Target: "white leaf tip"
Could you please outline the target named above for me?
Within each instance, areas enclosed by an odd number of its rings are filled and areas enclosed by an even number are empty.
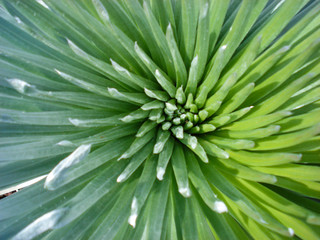
[[[24,93],[26,92],[26,88],[29,88],[33,86],[31,85],[25,81],[18,79],[14,78],[12,79],[6,79],[6,80],[14,89],[20,93]]]
[[[128,158],[127,154],[125,153],[124,153],[116,160],[118,161],[122,159],[124,159]]]
[[[163,147],[163,144],[161,143],[157,143],[154,145],[153,152],[154,154],[158,154],[162,151]]]
[[[281,52],[285,52],[291,49],[291,46],[289,45],[287,45],[281,48]]]
[[[130,115],[128,115],[119,119],[124,122],[129,122],[133,120],[133,117]]]
[[[49,230],[53,229],[57,224],[60,219],[64,216],[66,211],[67,211],[66,208],[61,208],[49,212],[45,214],[38,218],[22,230],[11,239],[16,240],[30,240]]]
[[[140,48],[136,40],[134,43],[134,46],[135,50],[139,50]]]
[[[48,5],[44,2],[42,1],[44,0],[36,0],[37,4],[38,3],[47,9],[49,9]]]
[[[276,183],[278,179],[277,178],[276,176],[271,176],[270,180],[270,184],[271,183],[273,184]]]
[[[223,45],[222,47],[221,45],[221,50],[225,50],[227,47],[227,45]]]
[[[74,125],[75,126],[79,126],[81,123],[82,122],[78,119],[70,118],[68,118],[68,121]]]
[[[189,140],[191,148],[194,149],[197,147],[198,142],[196,137],[192,136],[190,138],[190,142]]]
[[[274,127],[273,127],[276,132],[280,131],[281,127],[280,125],[274,125]]]
[[[292,228],[288,228],[288,231],[290,236],[294,236],[294,234],[295,234],[293,229]]]
[[[126,177],[125,176],[124,174],[120,174],[117,179],[118,184],[119,183],[124,182]]]
[[[301,161],[303,155],[301,152],[300,154],[296,154],[294,158],[294,161],[297,162]]]
[[[64,146],[74,146],[75,144],[70,141],[66,140],[63,140],[59,142],[55,145]]]
[[[129,216],[128,222],[134,229],[136,225],[137,214],[133,214]]]
[[[164,177],[165,171],[165,169],[161,167],[160,166],[157,170],[157,179],[160,181],[162,181]]]
[[[228,212],[228,209],[226,205],[223,201],[216,201],[214,204],[214,211],[218,212],[216,213],[221,213]]]
[[[69,46],[71,47],[76,45],[68,38],[65,39],[67,40]]]
[[[186,188],[179,188],[179,193],[186,198],[192,197],[191,196],[191,191],[189,187],[184,187]]]
[[[193,61],[198,62],[198,55],[196,55],[193,59]]]
[[[61,186],[65,185],[66,181],[65,181],[68,177],[68,169],[82,161],[89,153],[91,149],[91,144],[84,144],[82,145],[81,145],[77,148],[68,156],[61,161],[53,169],[47,176],[45,182],[44,187],[48,189],[49,190],[53,190],[58,188]]]

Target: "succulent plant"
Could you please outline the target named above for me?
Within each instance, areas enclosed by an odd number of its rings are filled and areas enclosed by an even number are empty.
[[[141,0],[1,0],[0,71],[0,188],[3,193],[33,179],[41,180],[0,201],[0,239],[95,239],[192,239],[222,239],[320,239],[320,234],[320,151],[320,59],[320,2],[304,0],[287,1],[265,0]]]

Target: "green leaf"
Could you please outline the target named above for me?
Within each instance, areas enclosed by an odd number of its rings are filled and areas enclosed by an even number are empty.
[[[175,71],[176,77],[175,75],[176,81],[176,87],[182,86],[186,86],[187,76],[187,71],[178,48],[177,43],[174,37],[174,34],[172,28],[171,24],[168,25],[166,32],[166,37],[171,54],[172,54]]]
[[[152,151],[151,147],[153,146],[150,144],[148,144],[141,149],[141,150],[134,154],[131,158],[129,163],[120,175],[118,176],[117,181],[118,182],[123,182],[127,180],[138,168],[149,156]]]
[[[279,111],[267,115],[263,115],[252,118],[246,119],[241,120],[228,125],[223,128],[232,131],[243,131],[256,129],[260,127],[263,127],[276,122],[279,120],[292,115],[292,113],[288,111]]]
[[[190,0],[192,1],[185,1],[181,3],[181,9],[177,10],[182,12],[180,16],[178,30],[179,30],[178,34],[180,37],[179,41],[180,51],[181,54],[186,66],[189,67],[191,60],[193,57],[196,39],[196,35],[198,14],[198,6],[194,0]]]
[[[143,147],[152,139],[155,132],[155,129],[153,129],[148,132],[148,133],[141,137],[134,140],[130,146],[130,148],[121,155],[118,159],[118,161],[122,159],[126,159],[131,157],[132,156],[136,153]]]
[[[167,166],[168,163],[171,158],[174,146],[174,142],[172,138],[169,138],[159,156],[157,168],[157,177],[159,181],[163,180],[163,177],[165,173]]]
[[[257,139],[268,137],[268,136],[273,135],[279,132],[281,128],[280,127],[279,125],[269,125],[268,127],[255,129],[253,130],[233,131],[221,131],[216,135],[218,136],[234,138],[238,138]]]
[[[256,146],[252,148],[252,150],[257,151],[275,149],[279,149],[296,145],[303,142],[316,135],[320,132],[320,128],[318,124],[306,129],[291,133],[268,137],[262,140],[257,140],[256,142]]]
[[[171,159],[172,161],[172,165],[174,173],[177,183],[179,192],[183,197],[187,198],[191,197],[191,190],[189,186],[188,176],[186,163],[183,149],[181,145],[177,143],[174,147]]]
[[[230,156],[233,159],[243,164],[250,166],[268,166],[281,165],[286,163],[295,162],[299,162],[301,159],[301,154],[296,154],[283,152],[283,153],[279,152],[275,153],[269,152],[258,153],[246,151],[237,151],[229,149],[228,148],[227,152]]]
[[[143,168],[143,171],[139,179],[133,198],[131,205],[131,213],[128,220],[128,223],[135,228],[136,224],[136,220],[139,215],[140,212],[143,207],[146,200],[151,190],[155,180],[156,164],[156,157],[154,156],[152,157],[148,157],[145,164]]]
[[[69,167],[74,167],[78,163],[84,159],[89,153],[91,148],[91,145],[81,145],[66,158],[61,161],[48,175],[46,178],[46,181],[44,187],[50,190],[54,190],[62,185],[64,181],[65,172],[67,172]]]
[[[220,200],[217,197],[212,191],[196,160],[193,155],[188,151],[186,152],[187,160],[188,164],[190,165],[190,169],[188,171],[188,175],[192,183],[197,190],[199,194],[202,198],[209,208],[218,213],[227,212],[228,210],[226,205]]]
[[[164,147],[164,146],[168,140],[170,136],[171,135],[169,131],[164,131],[159,128],[158,131],[156,143],[154,146],[153,153],[156,154],[161,153]]]
[[[270,172],[266,173],[257,167],[258,168],[251,168],[238,163],[230,159],[226,159],[222,160],[223,159],[219,159],[215,162],[215,166],[222,171],[228,173],[237,177],[238,178],[246,179],[247,180],[257,182],[263,182],[271,184],[276,182],[277,178]],[[267,174],[270,173],[272,174]]]
[[[255,144],[255,142],[250,140],[242,139],[232,139],[219,137],[213,136],[215,137],[209,136],[205,138],[205,139],[214,144],[216,144],[219,146],[224,147],[228,149],[235,149],[239,150],[244,149],[250,149],[254,148]]]
[[[146,238],[148,239],[152,238],[153,239],[160,239],[161,235],[163,234],[162,229],[164,224],[165,212],[168,199],[169,190],[170,182],[171,184],[171,180],[170,178],[166,178],[163,182],[159,183],[158,181],[155,185],[155,188],[151,191],[150,198],[150,202],[151,204],[149,212],[146,229]]]

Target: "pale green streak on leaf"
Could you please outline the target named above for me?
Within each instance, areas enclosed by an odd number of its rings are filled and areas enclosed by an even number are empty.
[[[320,111],[318,108],[307,113],[291,117],[277,122],[277,123],[281,128],[280,132],[281,131],[282,133],[287,132],[289,132],[303,129],[315,125],[319,122],[320,116]]]
[[[251,130],[235,131],[221,131],[217,133],[217,136],[234,138],[239,139],[246,139],[251,140],[264,138],[278,133],[280,130],[281,129],[279,125],[270,125],[267,127],[263,128],[259,128]]]
[[[228,174],[234,175],[234,177],[244,179],[255,182],[262,182],[272,184],[277,181],[276,177],[270,174],[264,173],[263,171],[259,171],[259,169],[256,169],[248,167],[237,162],[231,159],[220,159],[218,157],[214,164],[220,170]]]
[[[175,98],[176,88],[171,82],[167,77],[166,79],[166,75],[162,73],[161,72],[160,70],[156,69],[154,75],[158,82],[165,91],[169,94],[171,98]]]
[[[296,154],[284,152],[271,153],[273,152],[258,153],[246,151],[237,151],[229,149],[225,151],[227,151],[231,158],[243,164],[250,166],[271,166],[280,165],[293,162],[299,162],[301,159],[301,154]]]
[[[288,189],[295,192],[299,193],[305,196],[308,196],[314,198],[319,198],[320,196],[319,191],[320,193],[320,183],[318,182],[307,181],[301,180],[298,181],[296,180],[283,177],[278,177],[277,179],[278,181],[273,185],[283,188]]]
[[[282,110],[286,110],[290,111],[294,110],[299,109],[309,104],[319,101],[320,97],[320,87],[315,87],[317,88],[311,89],[311,90],[296,96],[290,99],[284,104],[279,108]]]
[[[294,163],[292,164],[284,164],[280,166],[263,167],[257,166],[259,167],[252,167],[253,169],[266,173],[290,178],[295,179],[299,179],[307,181],[320,181],[319,178],[320,178],[319,174],[320,168],[316,166],[307,166],[295,164]]]
[[[260,151],[280,149],[289,147],[297,145],[304,142],[308,140],[312,137],[317,135],[320,131],[320,125],[318,124],[309,128],[295,132],[275,136],[271,136],[261,140],[257,140],[256,142],[256,146],[251,149],[254,151]]]
[[[290,116],[292,115],[292,112],[286,111],[278,111],[267,115],[263,115],[252,118],[244,119],[233,123],[227,126],[226,126],[222,128],[225,129],[232,131],[240,131],[251,130],[266,126],[272,123],[276,123],[280,120]]]
[[[306,218],[314,213],[311,211],[298,205],[282,196],[278,194],[264,186],[258,183],[251,182],[238,179],[239,183],[237,184],[242,185],[243,189],[244,189],[252,194],[253,198],[262,202],[263,203],[273,207],[279,210],[293,215],[297,217]],[[315,216],[319,216],[315,214]]]
[[[224,148],[231,149],[241,150],[242,149],[250,149],[254,148],[255,144],[255,142],[250,140],[242,139],[237,139],[225,138],[213,136],[206,136],[205,139],[206,139],[210,142]]]

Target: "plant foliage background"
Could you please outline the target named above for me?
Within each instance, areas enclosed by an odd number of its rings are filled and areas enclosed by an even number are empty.
[[[0,59],[1,63],[0,82],[0,189],[3,190],[39,176],[48,175],[45,179],[0,201],[0,239],[196,239],[320,239],[320,206],[316,199],[320,199],[319,143],[320,139],[320,90],[319,85],[320,1],[212,0],[148,0],[144,1],[60,0],[2,0],[0,10]]]

